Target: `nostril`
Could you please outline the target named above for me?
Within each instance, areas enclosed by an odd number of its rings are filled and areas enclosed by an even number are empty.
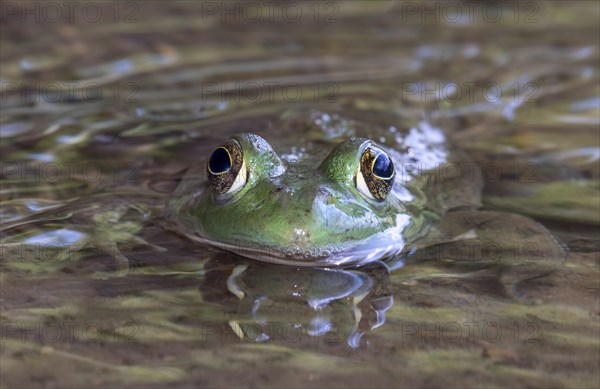
[[[293,228],[292,233],[292,239],[295,244],[298,244],[303,245],[308,243],[310,239],[310,232],[307,230],[303,228]]]

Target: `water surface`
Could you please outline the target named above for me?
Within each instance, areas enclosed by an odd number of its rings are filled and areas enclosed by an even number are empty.
[[[0,370],[5,387],[153,386],[329,387],[482,386],[591,387],[599,386],[599,154],[600,101],[598,35],[599,6],[595,2],[477,3],[472,17],[465,6],[457,11],[429,3],[436,16],[426,16],[424,3],[367,2],[279,3],[271,15],[264,5],[259,16],[237,3],[239,17],[206,6],[216,3],[182,1],[163,5],[153,2],[102,3],[102,18],[79,9],[55,22],[39,7],[39,19],[25,13],[21,1],[2,11],[0,150],[1,156]],[[164,229],[160,217],[164,203],[189,165],[201,163],[228,134],[255,128],[270,137],[278,137],[278,125],[289,112],[336,112],[344,110],[359,113],[374,121],[411,112],[440,127],[473,158],[485,179],[483,209],[518,213],[537,219],[569,249],[568,259],[557,271],[519,284],[517,296],[508,293],[501,279],[489,273],[474,273],[444,261],[453,253],[443,249],[403,266],[393,261],[345,270],[298,269],[259,263],[200,246]],[[299,7],[300,16],[278,10]],[[513,244],[518,256],[522,252],[521,239]]]

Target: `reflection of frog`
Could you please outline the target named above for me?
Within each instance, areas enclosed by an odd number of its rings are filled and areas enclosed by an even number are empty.
[[[516,215],[478,211],[482,183],[479,171],[465,156],[450,146],[443,132],[424,121],[401,123],[405,131],[389,125],[366,124],[334,114],[311,112],[285,117],[278,127],[280,134],[272,145],[258,135],[247,133],[235,135],[205,157],[208,163],[192,167],[170,200],[166,216],[172,228],[194,240],[263,261],[296,265],[332,266],[371,262],[401,254],[410,254],[412,249],[460,241],[474,241],[502,249],[537,245],[546,254],[535,258],[537,265],[558,265],[564,257],[564,252],[544,228],[532,220]],[[503,265],[511,265],[505,256],[488,256],[461,258],[488,265],[493,257]]]
[[[201,290],[205,301],[217,302],[227,309],[234,308],[233,319],[229,321],[230,329],[244,340],[257,341],[284,341],[295,342],[308,339],[326,342],[346,342],[353,347],[358,347],[363,334],[384,324],[386,310],[392,306],[393,298],[386,290],[389,277],[388,268],[377,261],[358,270],[327,269],[302,267],[296,268],[269,265],[246,260],[233,254],[220,253],[205,266],[206,272]]]

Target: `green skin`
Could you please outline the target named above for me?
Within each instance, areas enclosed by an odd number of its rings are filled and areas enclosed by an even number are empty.
[[[448,182],[424,178],[420,171],[405,172],[408,147],[416,167],[458,161],[463,157],[453,152],[441,137],[434,146],[422,143],[427,137],[424,130],[413,128],[412,133],[406,132],[402,145],[389,136],[384,142],[376,143],[365,137],[355,136],[324,139],[321,133],[282,130],[281,138],[295,146],[304,147],[305,153],[289,152],[291,147],[282,144],[278,147],[279,155],[263,137],[249,133],[236,134],[232,137],[241,146],[248,172],[247,182],[240,190],[231,196],[216,194],[207,178],[206,163],[191,168],[172,197],[166,211],[166,217],[172,228],[194,240],[248,257],[268,262],[312,266],[337,266],[370,262],[394,255],[407,250],[409,244],[425,234],[433,221],[439,219],[450,207],[476,207],[479,199],[480,182],[466,177]],[[360,156],[370,144],[385,150],[393,162],[396,170],[393,188],[385,200],[379,201],[368,198],[357,189],[356,176],[360,168]],[[383,135],[391,135],[385,130],[372,129],[364,134],[378,140]],[[360,135],[361,129],[357,126],[346,131],[352,135]],[[433,154],[438,155],[438,159],[430,159]]]

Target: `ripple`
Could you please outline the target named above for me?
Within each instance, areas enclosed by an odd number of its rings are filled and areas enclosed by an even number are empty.
[[[197,120],[217,115],[222,113],[228,109],[228,102],[219,101],[211,102],[189,101],[182,101],[180,102],[175,102],[151,105],[136,108],[135,112],[138,117],[142,119],[160,122],[176,122]]]
[[[29,244],[46,245],[57,245],[62,246],[62,245],[78,243],[82,241],[86,238],[86,234],[79,231],[74,230],[65,228],[53,230],[43,232],[29,237],[23,240],[23,243]]]

